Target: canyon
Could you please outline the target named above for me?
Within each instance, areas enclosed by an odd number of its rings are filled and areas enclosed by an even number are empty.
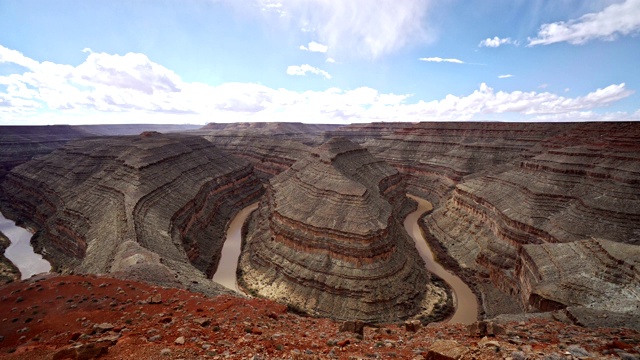
[[[262,187],[248,163],[214,147],[211,143],[199,137],[151,132],[145,132],[136,136],[93,137],[72,142],[53,152],[16,167],[7,175],[2,185],[3,203],[13,204],[12,208],[2,209],[7,216],[38,230],[32,240],[35,249],[44,255],[59,272],[105,273],[213,294],[219,294],[224,289],[208,279],[217,267],[223,235],[229,219],[241,208],[257,199],[262,193]]]
[[[640,127],[638,123],[448,123],[373,123],[342,126],[283,123],[255,124],[212,124],[184,134],[144,133],[130,136],[96,137],[86,132],[57,140],[54,147],[34,152],[23,142],[11,146],[12,154],[3,154],[0,208],[7,217],[38,230],[32,242],[59,271],[110,274],[213,294],[228,292],[209,280],[218,266],[225,231],[237,211],[260,199],[261,205],[247,224],[243,271],[252,272],[260,255],[262,267],[294,249],[317,260],[297,269],[287,282],[314,297],[357,289],[354,283],[340,290],[343,282],[324,282],[322,295],[300,277],[319,273],[321,258],[328,251],[317,244],[328,243],[338,245],[342,229],[328,221],[344,215],[345,225],[360,218],[392,219],[399,224],[412,209],[405,192],[427,200],[435,207],[419,219],[420,228],[439,262],[462,278],[478,297],[481,318],[530,319],[529,313],[586,326],[636,327],[640,322]],[[317,189],[340,190],[331,184],[332,177],[304,175],[306,167],[328,175],[339,171],[323,162],[319,149],[347,141],[376,159],[394,172],[383,184],[391,189],[387,198],[355,212],[340,195],[332,206],[303,208],[310,204],[303,197],[315,196],[331,199]],[[377,249],[363,253],[331,247],[332,255],[346,264],[371,255],[385,259],[392,243],[379,239]],[[348,315],[332,314],[301,298],[294,300],[297,309],[343,320]],[[248,288],[260,293],[274,284],[250,274]],[[331,229],[316,236],[332,238],[314,242],[312,227]],[[365,235],[355,226],[348,238]],[[432,277],[420,271],[410,271],[417,278]],[[397,224],[377,229],[397,232]],[[392,315],[402,319],[409,314],[401,311]],[[356,174],[335,176],[338,182]],[[375,321],[390,321],[383,314]]]
[[[447,291],[431,280],[411,240],[402,227],[401,222],[410,208],[402,178],[397,170],[370,155],[368,151],[346,139],[335,137],[314,150],[310,156],[295,163],[288,169],[270,180],[256,216],[249,225],[246,242],[239,265],[242,285],[252,293],[284,303],[306,313],[343,320],[355,319],[367,322],[394,322],[423,312],[429,315],[437,307],[447,303]]]

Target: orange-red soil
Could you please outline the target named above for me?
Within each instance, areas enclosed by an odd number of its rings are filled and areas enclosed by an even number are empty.
[[[492,338],[472,338],[463,325],[431,324],[415,332],[407,331],[402,324],[366,328],[361,339],[355,334],[339,332],[340,323],[331,320],[303,317],[288,312],[285,306],[261,299],[245,299],[228,296],[208,298],[203,295],[182,290],[159,287],[143,283],[90,275],[84,276],[62,276],[48,275],[0,286],[0,359],[89,359],[97,357],[107,359],[276,359],[374,358],[425,359],[431,347],[440,340],[456,340],[463,354],[462,358],[489,359],[516,358],[521,355],[534,359],[557,354],[559,359],[572,358],[576,347],[590,353],[595,358],[620,358],[622,353],[637,357],[640,352],[640,334],[629,329],[588,329],[562,323],[539,320],[504,325],[505,333]]]

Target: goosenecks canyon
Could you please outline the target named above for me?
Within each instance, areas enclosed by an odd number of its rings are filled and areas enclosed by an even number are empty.
[[[32,246],[51,263],[53,272],[22,281],[15,267],[3,258],[1,295],[0,358],[113,358],[376,358],[491,359],[639,358],[640,348],[640,129],[640,123],[447,123],[378,123],[343,126],[290,123],[209,124],[201,128],[133,125],[21,127],[0,127],[0,209],[6,217],[33,231]],[[462,279],[474,292],[479,319],[467,327],[446,322],[460,302],[446,282],[429,272],[402,223],[418,204],[406,194],[427,200],[434,206],[417,221],[438,262]],[[240,294],[210,281],[218,267],[227,228],[237,212],[258,201],[258,207],[245,222],[237,278]]]

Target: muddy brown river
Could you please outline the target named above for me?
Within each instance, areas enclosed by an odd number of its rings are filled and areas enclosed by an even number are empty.
[[[230,289],[240,292],[237,285],[236,271],[241,250],[241,232],[243,224],[250,213],[258,208],[258,201],[241,210],[232,220],[227,231],[227,235],[222,249],[220,262],[212,280]]]
[[[15,264],[20,271],[22,279],[27,279],[36,274],[49,272],[51,268],[50,263],[43,259],[41,255],[35,253],[30,243],[30,240],[33,234],[23,228],[16,226],[14,221],[7,219],[0,212],[0,231],[11,241],[11,245],[6,249],[4,255]]]
[[[432,204],[426,200],[409,195],[407,195],[419,203],[417,210],[408,215],[404,222],[405,228],[415,241],[417,249],[424,260],[429,271],[439,276],[453,289],[455,312],[448,322],[469,324],[477,321],[478,311],[476,298],[472,291],[460,278],[446,270],[434,260],[433,254],[418,225],[418,221],[421,215],[432,208]],[[217,270],[212,279],[227,288],[238,291],[236,273],[241,243],[241,230],[244,223],[249,214],[259,206],[257,202],[240,211],[230,224],[222,251],[221,260]]]
[[[404,222],[405,228],[414,240],[417,248],[425,263],[428,270],[442,278],[452,289],[454,293],[454,305],[456,310],[452,317],[447,321],[450,323],[458,323],[469,324],[475,322],[478,316],[478,310],[476,298],[470,288],[458,277],[445,269],[438,263],[434,259],[433,254],[418,225],[419,218],[427,211],[433,209],[432,204],[428,201],[408,194],[409,197],[418,202],[418,206],[417,210],[408,215]]]

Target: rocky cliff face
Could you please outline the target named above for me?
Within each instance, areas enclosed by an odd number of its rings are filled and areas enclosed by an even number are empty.
[[[323,145],[307,158],[296,162],[290,169],[271,179],[254,222],[250,227],[240,263],[243,284],[248,290],[285,303],[309,313],[340,319],[357,319],[376,322],[395,321],[417,314],[428,303],[446,302],[446,291],[430,283],[423,261],[399,221],[409,210],[403,179],[397,170],[370,155],[366,150],[343,138],[333,138]]]
[[[522,246],[515,274],[523,302],[538,309],[545,310],[554,310],[560,308],[581,306],[601,310],[616,309],[616,312],[640,315],[640,303],[638,299],[640,288],[640,247],[601,239],[593,239],[565,243]]]
[[[326,132],[338,128],[338,126],[332,125],[292,123],[248,123],[218,124],[212,123],[205,126],[200,130],[195,132],[213,143],[218,147],[226,150],[248,161],[253,164],[256,173],[265,183],[270,178],[289,168],[295,162],[306,157],[312,152],[314,147],[319,145],[326,140]]]
[[[332,135],[345,136],[393,166],[406,176],[408,191],[431,201],[435,206],[433,213],[424,220],[423,227],[428,236],[440,250],[440,257],[465,274],[469,283],[477,283],[487,315],[499,314],[512,304],[510,311],[545,309],[541,304],[568,298],[571,293],[570,287],[556,287],[557,296],[546,300],[532,299],[528,282],[517,271],[527,266],[523,261],[523,248],[552,244],[571,244],[594,238],[601,240],[630,245],[629,249],[637,249],[640,244],[640,187],[640,123],[626,123],[547,123],[543,124],[487,123],[378,123],[346,126],[330,131]],[[255,158],[262,162],[279,162],[293,145],[269,141],[263,136],[263,148],[273,147],[273,152],[265,150]],[[593,304],[599,304],[613,295],[604,289],[616,288],[616,283],[587,287],[598,299],[593,298]],[[585,277],[596,265],[581,259],[589,253],[580,254],[573,252],[572,261],[584,264]],[[553,259],[539,255],[536,261],[540,266],[554,268]],[[236,149],[244,149],[249,143],[238,134],[235,139]],[[599,264],[615,273],[616,265]],[[608,311],[627,311],[612,304]],[[557,306],[576,308],[570,301]],[[627,278],[623,272],[613,277]],[[590,302],[579,305],[586,309]],[[637,276],[637,267],[631,270]]]
[[[540,310],[581,306],[615,312],[629,312],[628,302],[640,304],[639,268],[625,264],[622,257],[595,256],[600,252],[586,251],[582,241],[595,238],[600,242],[626,248],[627,257],[638,252],[640,241],[640,155],[640,125],[635,123],[507,124],[477,124],[433,124],[397,125],[376,135],[368,125],[363,138],[355,126],[339,130],[360,142],[410,176],[410,190],[422,194],[439,205],[425,221],[424,229],[462,269],[468,273],[491,278],[493,285],[520,302],[522,309]],[[559,265],[558,261],[573,265],[571,276],[550,277],[550,273],[566,274],[568,270]],[[607,274],[598,281],[576,281],[592,278],[593,272],[601,273],[599,269],[606,269]],[[535,276],[524,270],[534,268],[546,270]],[[623,302],[607,301],[613,296],[626,298]],[[569,300],[573,297],[585,297],[581,301]],[[624,288],[629,291],[623,295],[617,293]]]
[[[149,132],[136,136],[105,137],[74,141],[50,154],[33,160],[14,169],[1,185],[5,204],[12,204],[7,213],[37,228],[36,245],[57,269],[96,273],[117,273],[162,283],[195,287],[207,287],[205,277],[211,276],[216,268],[227,222],[242,207],[256,200],[262,193],[262,186],[254,175],[250,164],[234,157],[200,137]]]
[[[0,127],[0,182],[12,168],[29,160],[35,156],[47,154],[60,147],[71,140],[89,136],[90,134],[79,128],[66,125],[58,125],[54,126],[4,126]]]

